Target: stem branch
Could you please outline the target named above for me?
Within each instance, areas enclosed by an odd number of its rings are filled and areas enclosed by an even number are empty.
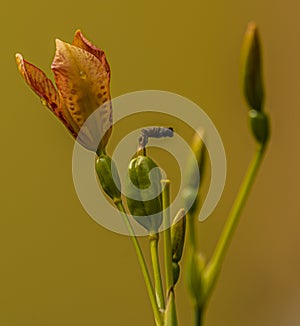
[[[165,265],[166,283],[166,287],[167,297],[168,297],[173,285],[172,257],[171,236],[170,228],[171,224],[170,217],[170,211],[169,207],[170,199],[170,181],[168,180],[162,180],[163,191],[162,192],[163,219],[164,223],[164,251]]]
[[[161,180],[162,185],[163,189],[162,194],[163,221],[164,225],[164,252],[165,264],[166,286],[166,290],[167,306],[165,316],[165,326],[177,326],[177,315],[175,301],[175,295],[173,285],[173,279],[172,256],[171,231],[170,204],[170,180]]]
[[[226,252],[228,248],[234,232],[236,228],[239,221],[240,214],[244,206],[253,184],[260,165],[262,161],[263,155],[265,151],[265,145],[259,145],[259,146],[251,162],[241,186],[237,196],[223,230],[218,242],[215,250],[210,262],[206,268],[204,276],[205,276],[205,302],[210,294],[215,284],[217,278],[219,274]]]
[[[129,219],[122,203],[123,202],[117,202],[116,205],[122,216],[124,220],[126,226],[128,230],[135,249],[145,282],[148,292],[152,308],[157,325],[161,326],[163,324],[161,315],[157,305],[154,291],[149,273],[143,254],[137,238],[135,234]]]
[[[200,307],[196,305],[195,304],[194,311],[194,326],[202,326],[203,322],[203,311],[202,307]]]
[[[162,311],[165,309],[165,305],[163,288],[161,275],[159,259],[158,252],[158,244],[159,236],[158,234],[154,234],[149,236],[150,248],[150,252],[152,263],[155,288],[157,303],[160,310]]]

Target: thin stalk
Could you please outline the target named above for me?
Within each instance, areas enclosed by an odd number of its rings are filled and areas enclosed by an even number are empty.
[[[158,306],[161,312],[165,309],[165,305],[163,288],[159,261],[158,248],[159,235],[157,234],[151,234],[149,237],[150,248],[150,252],[152,264],[154,280],[156,297]]]
[[[171,233],[171,228],[170,207],[169,209],[170,201],[170,180],[162,180],[161,182],[163,187],[162,196],[163,219],[164,227],[164,250],[165,266],[166,288],[167,307],[165,315],[165,326],[177,326],[177,315],[175,301],[175,297],[173,285],[173,279],[172,256]]]
[[[163,324],[162,318],[161,314],[157,305],[154,291],[148,269],[140,246],[129,219],[122,202],[117,202],[115,204],[120,212],[123,219],[128,230],[135,249],[145,282],[149,297],[152,308],[157,325],[162,326]]]
[[[214,286],[219,273],[226,253],[232,238],[234,232],[238,224],[241,212],[245,204],[247,198],[249,194],[259,168],[262,161],[266,146],[260,145],[257,150],[251,162],[241,186],[228,218],[222,232],[213,255],[210,262],[206,268],[204,276],[205,276],[205,293],[206,301]]]
[[[170,201],[170,180],[162,180],[163,191],[162,192],[163,219],[164,227],[165,228],[164,233],[164,252],[165,264],[166,284],[166,288],[167,298],[169,294],[169,293],[172,288],[173,284],[172,257],[171,236],[170,228],[171,224],[170,215],[170,211],[169,207]]]
[[[203,308],[196,305],[195,304],[194,311],[194,326],[202,326],[203,324]]]

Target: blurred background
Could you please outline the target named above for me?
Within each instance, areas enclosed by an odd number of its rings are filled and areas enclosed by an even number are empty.
[[[206,326],[289,326],[300,325],[300,263],[299,148],[299,99],[300,69],[299,20],[300,2],[294,0],[210,1],[154,1],[89,0],[79,3],[68,1],[41,2],[30,0],[24,2],[18,1],[2,3],[0,24],[2,32],[1,61],[1,150],[0,287],[0,325],[6,326],[153,325],[153,317],[140,270],[130,239],[111,232],[95,223],[83,209],[75,192],[71,172],[73,141],[61,124],[41,104],[37,96],[32,93],[18,73],[14,58],[15,52],[21,52],[26,59],[40,67],[52,78],[50,67],[55,49],[54,41],[56,37],[71,42],[75,30],[80,28],[87,37],[106,52],[112,71],[111,95],[116,96],[136,90],[155,89],[175,92],[195,102],[207,112],[217,127],[224,143],[228,165],[227,182],[221,201],[212,216],[199,226],[202,247],[207,256],[211,254],[255,147],[247,127],[247,110],[240,91],[239,78],[240,49],[245,29],[250,19],[257,22],[263,42],[266,91],[266,105],[272,121],[272,136],[266,156],[225,261],[222,272],[210,302],[206,317]],[[181,325],[192,325],[192,314],[183,276],[177,290],[178,313]],[[111,142],[116,141],[119,132],[116,128]],[[147,251],[146,240],[142,239],[143,246]]]

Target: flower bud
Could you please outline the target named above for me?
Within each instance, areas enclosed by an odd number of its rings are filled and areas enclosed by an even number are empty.
[[[101,185],[104,192],[116,203],[121,201],[121,195],[120,188],[121,190],[121,185],[118,172],[116,166],[112,160],[111,159],[111,158],[106,155],[102,155],[97,158],[96,163],[96,171]]]
[[[137,222],[151,233],[157,233],[162,221],[162,210],[161,187],[161,182],[162,176],[160,170],[154,161],[146,156],[140,155],[130,161],[126,183],[126,199],[128,208],[131,213]]]
[[[200,188],[201,176],[203,172],[204,166],[204,154],[205,146],[203,141],[204,133],[204,129],[198,129],[195,133],[192,139],[191,143],[191,147],[194,157],[188,157],[186,165],[185,174],[183,179],[184,183],[183,190],[181,196],[185,206],[189,211],[190,214],[194,214],[197,210],[199,206],[200,200]],[[194,163],[194,159],[196,159],[198,167],[196,167]]]
[[[258,111],[254,110],[250,110],[249,112],[250,124],[252,132],[257,141],[261,144],[265,144],[267,142],[269,135],[269,122],[268,117],[265,113]]]
[[[250,108],[259,111],[261,111],[263,107],[264,95],[264,90],[262,76],[262,69],[261,46],[259,36],[256,24],[252,21],[248,26],[245,34],[243,48],[242,46],[241,61],[242,83],[243,91],[246,101]]]
[[[173,261],[172,263],[173,277],[173,286],[175,286],[179,278],[180,272],[180,267],[178,263]]]
[[[171,227],[171,233],[172,255],[172,261],[177,263],[181,260],[184,244],[186,225],[186,218],[184,209],[180,209],[175,218],[173,223]]]

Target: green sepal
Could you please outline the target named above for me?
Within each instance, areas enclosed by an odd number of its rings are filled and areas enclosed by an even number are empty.
[[[254,110],[250,110],[249,113],[250,125],[252,132],[252,133],[257,141],[261,144],[265,144],[267,141],[269,137],[269,120],[267,115],[263,112],[258,111]]]

